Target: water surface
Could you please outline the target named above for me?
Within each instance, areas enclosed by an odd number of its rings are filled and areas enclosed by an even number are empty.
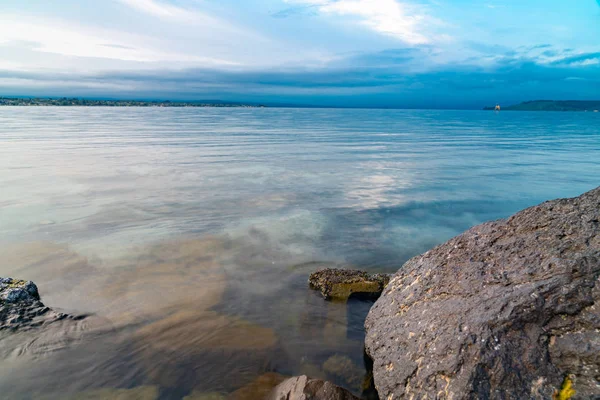
[[[286,109],[39,108],[0,107],[0,275],[37,281],[46,305],[72,311],[95,313],[95,318],[73,330],[49,332],[40,340],[1,337],[0,391],[21,398],[116,395],[116,389],[153,398],[177,399],[209,393],[227,395],[249,384],[267,381],[272,372],[284,375],[304,374],[330,379],[360,394],[364,374],[362,322],[371,303],[354,299],[348,304],[325,302],[305,286],[308,273],[323,265],[344,265],[376,271],[395,271],[408,259],[481,222],[503,217],[547,199],[577,195],[600,185],[600,115],[588,113]]]

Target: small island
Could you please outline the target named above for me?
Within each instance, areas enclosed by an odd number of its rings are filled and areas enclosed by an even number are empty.
[[[262,108],[266,106],[262,105],[256,105],[231,102],[211,101],[187,101],[189,102],[151,100],[147,101],[141,100],[114,100],[96,99],[74,98],[68,98],[64,97],[60,98],[32,98],[0,97],[0,106],[70,106],[103,107],[233,107]]]
[[[564,112],[568,111],[585,112],[598,112],[600,109],[600,101],[585,101],[567,100],[563,101],[543,100],[531,101],[523,102],[519,104],[501,108],[502,110],[511,111],[560,111]],[[493,111],[496,110],[497,106],[492,106],[490,107],[485,107],[484,110],[489,110]]]

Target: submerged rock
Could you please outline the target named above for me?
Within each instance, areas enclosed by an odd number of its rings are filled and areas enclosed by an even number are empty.
[[[317,379],[313,379],[303,376],[291,378],[283,382],[274,389],[269,396],[266,397],[266,400],[359,400],[349,392],[331,383]]]
[[[164,388],[176,390],[190,387],[196,394],[211,392],[216,388],[229,392],[251,382],[264,371],[266,365],[274,365],[285,360],[286,356],[274,331],[234,316],[223,315],[212,311],[194,312],[190,310],[184,310],[142,327],[133,333],[132,341],[128,351],[135,355],[131,358],[147,377]]]
[[[130,389],[116,389],[110,388],[93,390],[69,396],[63,396],[62,400],[155,400],[159,398],[159,391],[157,387],[153,386],[143,386]],[[40,399],[44,399],[43,395]]]
[[[454,399],[600,399],[600,187],[577,198],[551,201],[523,211],[510,218],[480,225],[422,255],[409,260],[395,275],[368,315],[365,325],[367,331],[366,348],[374,361],[374,380],[381,399],[421,398]]]
[[[277,385],[286,380],[286,377],[277,373],[269,372],[260,376],[254,381],[227,395],[216,392],[211,392],[205,393],[196,391],[183,398],[183,400],[264,400]]]
[[[96,286],[93,294],[104,306],[97,312],[123,324],[136,323],[150,319],[159,319],[173,314],[173,310],[186,310],[193,304],[193,309],[199,311],[208,310],[219,303],[227,286],[227,277],[219,259],[225,250],[226,242],[217,238],[210,238],[166,241],[144,248],[138,256],[135,264],[115,271],[109,275],[107,280]]]
[[[337,299],[344,300],[349,298],[353,294],[359,294],[375,296],[379,296],[390,280],[391,275],[378,273],[372,274],[362,271],[330,268],[326,268],[312,273],[309,278],[309,284],[313,289],[320,290],[323,296],[327,299]]]
[[[194,392],[189,395],[182,398],[184,399],[181,400],[227,400],[227,398],[224,394],[216,392],[210,392],[206,393],[202,392]]]
[[[324,370],[333,381],[344,384],[344,386],[356,391],[360,392],[366,389],[364,380],[365,376],[364,368],[362,368],[357,365],[347,356],[336,354],[326,360],[323,365],[323,372]]]
[[[237,390],[228,396],[226,400],[262,400],[279,384],[286,380],[285,376],[276,373],[270,372],[262,375],[249,384]]]

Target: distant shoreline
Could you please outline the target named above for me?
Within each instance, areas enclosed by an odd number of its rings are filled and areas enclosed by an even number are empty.
[[[267,106],[262,105],[211,101],[186,102],[176,101],[154,101],[132,100],[104,100],[77,98],[27,98],[5,97],[0,97],[0,106],[22,106],[43,107],[47,106],[62,107],[76,106],[93,107],[176,107],[180,108],[187,107],[199,108],[204,107],[245,108],[262,108]]]
[[[519,104],[506,107],[501,107],[501,111],[548,111],[571,112],[599,112],[600,108],[600,101],[586,101],[568,100],[564,101],[542,100],[531,101],[523,102]],[[483,110],[493,111],[497,110],[495,106],[485,107]]]
[[[406,110],[479,110],[492,111],[496,110],[496,106],[487,106],[481,109],[471,108],[423,108],[401,107],[365,107],[294,104],[273,104],[243,103],[214,100],[184,101],[158,100],[93,99],[73,97],[0,97],[0,106],[47,107],[149,107],[176,108],[267,108],[304,108],[327,109],[357,109]],[[600,112],[600,101],[563,100],[559,101],[551,100],[534,100],[508,106],[501,106],[500,111],[546,111],[569,112]]]

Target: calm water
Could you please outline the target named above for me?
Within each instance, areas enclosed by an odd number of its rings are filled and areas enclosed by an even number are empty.
[[[600,114],[587,113],[528,113],[457,111],[228,109],[22,108],[0,108],[0,275],[36,281],[47,306],[96,314],[89,322],[72,329],[48,329],[42,338],[0,336],[0,392],[19,398],[113,397],[119,392],[174,400],[208,393],[225,395],[246,386],[246,392],[253,392],[275,372],[285,375],[307,374],[330,379],[360,394],[365,369],[362,353],[362,323],[370,303],[354,300],[347,304],[327,303],[306,287],[307,274],[322,265],[344,265],[379,271],[394,271],[412,257],[478,223],[506,216],[547,199],[576,195],[600,185]]]

